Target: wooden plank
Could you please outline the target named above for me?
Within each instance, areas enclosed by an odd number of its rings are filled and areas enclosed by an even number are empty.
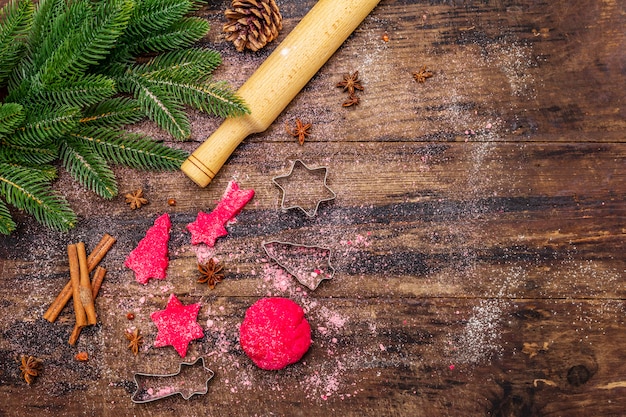
[[[288,159],[293,156],[286,146],[249,144],[243,147],[210,188],[202,191],[192,184],[167,181],[173,174],[162,174],[146,177],[139,172],[121,172],[122,184],[144,189],[152,203],[133,212],[121,201],[72,201],[79,215],[84,217],[90,227],[72,233],[75,240],[85,240],[91,248],[104,232],[119,237],[107,267],[120,271],[124,259],[156,217],[166,210],[173,214],[173,272],[193,270],[195,254],[191,249],[185,225],[193,220],[199,210],[211,210],[235,169],[242,170],[240,160],[249,160],[260,154],[255,165],[247,165],[242,186],[257,190],[252,204],[242,213],[217,252],[237,265],[237,278],[246,281],[245,274],[259,271],[258,260],[264,256],[260,242],[275,239],[324,244],[334,249],[338,270],[351,278],[388,273],[395,277],[394,291],[404,288],[410,294],[439,295],[499,293],[507,278],[521,268],[525,274],[513,283],[508,296],[566,297],[573,290],[586,297],[593,293],[600,297],[623,297],[624,289],[619,280],[624,261],[617,255],[623,246],[625,207],[623,197],[624,182],[622,145],[499,145],[477,162],[474,149],[484,144],[449,144],[445,146],[393,144],[363,146],[359,154],[331,145],[307,153],[330,163],[329,183],[338,195],[337,201],[323,205],[319,216],[311,221],[297,211],[279,212],[280,192],[269,179],[289,169]],[[45,259],[49,267],[42,274],[64,280],[62,244],[53,240],[47,250],[31,246],[30,232],[5,240],[26,260]],[[7,274],[19,279],[31,271],[32,262],[14,262]],[[484,283],[446,287],[440,283],[463,283],[469,274]],[[595,279],[579,280],[587,271],[595,271]],[[554,162],[551,155],[569,158],[566,164]],[[166,204],[172,195],[178,202],[174,208]],[[382,165],[381,175],[367,175]],[[96,217],[93,210],[102,210],[105,218]],[[497,287],[493,275],[504,277]],[[507,168],[510,175],[496,176]],[[347,292],[355,289],[353,283],[346,287]],[[606,282],[617,282],[607,289]],[[263,151],[269,146],[277,152]],[[404,172],[400,178],[393,172]]]
[[[18,321],[4,330],[4,350],[7,342],[25,349],[36,348],[46,360],[46,373],[40,378],[36,393],[18,382],[13,362],[5,360],[2,365],[4,383],[0,389],[1,409],[8,414],[7,406],[19,397],[28,396],[28,404],[9,415],[29,415],[35,410],[44,409],[70,415],[83,411],[95,415],[132,412],[139,416],[171,413],[241,415],[242,410],[253,410],[260,414],[300,415],[306,403],[306,415],[316,416],[339,410],[352,416],[364,411],[386,415],[454,415],[458,409],[470,415],[509,413],[540,415],[614,415],[626,405],[620,392],[626,370],[620,358],[624,339],[623,303],[614,301],[556,300],[512,300],[484,299],[480,301],[451,298],[432,300],[413,298],[343,299],[307,296],[298,299],[305,307],[313,328],[314,345],[301,364],[280,372],[266,372],[253,366],[237,346],[237,325],[253,298],[228,299],[204,296],[200,322],[211,322],[204,340],[190,344],[190,358],[202,353],[216,374],[208,395],[187,402],[179,398],[169,398],[157,403],[134,406],[130,403],[133,371],[162,373],[175,370],[179,358],[173,349],[149,349],[136,358],[125,348],[125,340],[120,332],[128,323],[116,306],[132,300],[104,298],[116,313],[103,315],[101,326],[82,335],[79,348],[88,350],[92,356],[88,363],[74,362],[70,348],[38,343],[50,339],[45,336],[71,330],[70,325],[56,326],[41,320],[26,323]],[[165,297],[158,296],[142,305],[134,325],[146,330],[147,343],[151,343],[150,323],[145,314],[163,303]],[[541,346],[541,350],[523,352],[525,343]],[[25,338],[22,332],[26,326],[34,332]],[[183,302],[197,301],[198,296],[189,296]],[[119,331],[110,333],[110,326]],[[55,378],[45,377],[54,372]]]

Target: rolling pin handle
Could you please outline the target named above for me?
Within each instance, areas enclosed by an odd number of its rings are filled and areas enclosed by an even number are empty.
[[[260,125],[251,115],[247,115],[234,118],[227,118],[213,134],[193,152],[181,166],[182,171],[193,181],[201,187],[206,187],[211,181],[237,147],[248,135],[262,131],[266,128]]]

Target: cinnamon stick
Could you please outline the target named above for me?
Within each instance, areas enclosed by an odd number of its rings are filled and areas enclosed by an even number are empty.
[[[80,327],[75,324],[75,325],[68,341],[69,344],[73,346],[75,345],[77,341],[79,336],[82,329],[82,327]]]
[[[107,271],[105,268],[98,266],[95,271],[91,286],[92,290],[92,297],[94,301],[97,296],[102,283]],[[69,345],[75,345],[81,332],[82,327],[75,325],[69,339]]]
[[[77,245],[76,244],[72,244],[67,247],[70,271],[70,281],[71,279],[73,294],[72,292],[74,309],[76,320],[76,326],[83,327],[87,325],[87,317],[80,296],[80,283],[81,279],[80,274],[80,268]]]
[[[117,240],[108,234],[105,234],[100,241],[92,251],[89,255],[87,259],[89,270],[89,272],[93,271],[101,260],[102,260],[108,251],[112,246],[115,242]]]
[[[79,290],[80,300],[86,314],[88,325],[95,325],[97,322],[97,318],[92,292],[91,284],[87,262],[87,257],[85,245],[82,241],[76,244],[80,269],[80,288]]]
[[[55,321],[72,296],[72,285],[70,279],[44,314],[43,318],[51,322]],[[87,258],[87,264],[89,272],[96,268],[96,267],[116,241],[117,240],[108,234],[105,234]]]
[[[92,282],[92,298],[94,299],[94,303],[97,296],[102,283],[107,271],[105,267],[98,266],[94,274],[94,276]]]

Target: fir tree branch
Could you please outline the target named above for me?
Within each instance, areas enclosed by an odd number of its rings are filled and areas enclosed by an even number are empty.
[[[66,200],[52,191],[47,182],[33,176],[33,171],[25,167],[18,167],[4,163],[0,163],[0,194],[6,202],[34,216],[37,221],[56,230],[65,231],[74,226],[77,220],[76,216],[69,207]]]
[[[60,155],[64,168],[71,174],[74,179],[86,188],[94,192],[103,198],[110,199],[117,195],[118,190],[113,172],[102,157],[96,153],[92,147],[79,140],[69,138],[62,142],[60,148]]]
[[[100,155],[112,162],[142,169],[163,170],[177,170],[189,154],[183,150],[171,148],[141,135],[100,128],[91,128],[83,129],[79,132],[70,134],[75,138],[94,145]]]
[[[187,139],[190,135],[190,125],[187,116],[182,109],[182,104],[150,84],[140,77],[131,75],[118,80],[118,90],[133,94],[136,98],[145,114],[160,127],[168,132],[175,138],[180,140]]]
[[[250,112],[241,98],[228,88],[227,84],[223,83],[191,84],[173,82],[168,80],[150,80],[149,84],[187,104],[205,112],[217,115],[221,117],[236,116],[240,116]]]
[[[50,85],[39,92],[40,93],[31,100],[36,103],[41,100],[61,106],[66,105],[81,107],[91,106],[111,97],[116,92],[114,81],[109,78],[99,74],[87,74],[80,79],[70,82],[63,80]]]
[[[58,176],[57,169],[55,166],[47,164],[36,165],[26,164],[15,164],[18,165],[25,166],[35,173],[44,181],[52,181],[56,180]]]
[[[20,61],[25,51],[25,40],[31,26],[34,7],[30,1],[11,0],[0,12],[0,86],[4,85],[7,78]]]
[[[4,201],[0,200],[0,233],[7,235],[11,233],[11,232],[15,230],[16,226],[15,222],[14,222],[7,206]]]
[[[48,147],[38,147],[17,145],[6,142],[4,139],[0,139],[0,161],[36,166],[41,164],[45,164],[53,161],[58,158],[58,152],[57,145],[54,143],[49,144]]]
[[[21,163],[6,163],[18,169],[26,168],[32,171],[32,177],[42,182],[49,182],[55,180],[57,177],[57,171],[55,167],[51,165],[47,164],[36,165]]]
[[[8,94],[0,105],[0,199],[0,233],[8,233],[16,228],[6,204],[12,205],[33,215],[42,224],[63,231],[74,225],[76,218],[64,199],[54,193],[49,184],[56,178],[56,167],[49,164],[59,159],[77,182],[108,199],[118,192],[109,163],[118,163],[141,169],[177,170],[188,155],[184,150],[170,148],[145,136],[118,130],[147,116],[178,140],[190,137],[190,124],[183,106],[187,104],[219,116],[232,116],[249,112],[244,103],[225,83],[211,82],[210,75],[222,60],[216,51],[191,46],[208,33],[209,25],[205,19],[184,16],[199,7],[200,2],[191,0],[11,0],[0,20],[0,84],[6,80]],[[136,65],[135,56],[144,52],[165,52],[142,65]],[[117,93],[130,94],[133,98],[120,97]],[[16,44],[25,46],[23,50],[14,49]]]
[[[175,22],[182,18],[193,9],[193,3],[188,0],[138,0],[125,34],[121,40],[125,43],[132,43],[140,40],[151,33],[159,32],[169,27]]]
[[[124,97],[117,97],[102,102],[85,110],[83,116],[80,120],[81,125],[85,126],[106,127],[113,129],[137,122],[144,118],[145,116],[137,100]]]
[[[42,67],[38,77],[44,85],[49,85],[60,79],[66,78],[75,79],[84,73],[89,66],[97,64],[103,60],[114,46],[118,38],[124,31],[128,23],[134,4],[132,0],[111,0],[94,3],[95,9],[93,18],[84,19],[79,30],[70,32],[63,42],[52,54]]]
[[[63,45],[71,40],[77,40],[81,26],[86,22],[93,21],[93,10],[90,3],[83,1],[74,1],[69,4],[64,0],[48,0],[35,11],[34,24],[36,28],[42,27],[40,31],[35,30],[29,42],[31,52],[32,62],[25,68],[23,80],[32,76],[38,84],[42,84],[42,74],[36,75],[47,63],[51,59],[57,54]]]
[[[213,50],[201,48],[187,48],[189,49],[178,50],[161,54],[144,64],[135,66],[130,70],[135,74],[141,75],[145,78],[166,79],[183,83],[195,83],[201,80],[209,78],[211,73],[220,65],[222,61],[219,52]]]
[[[24,120],[25,114],[23,107],[19,104],[15,103],[8,103],[4,104],[0,103],[0,135],[12,133]]]
[[[205,36],[209,29],[209,24],[205,20],[190,17],[182,19],[166,29],[158,32],[154,32],[135,42],[129,44],[129,54],[134,55],[150,52],[164,52],[189,47]]]
[[[57,109],[31,109],[23,126],[19,128],[12,134],[5,137],[6,142],[17,145],[47,147],[53,139],[59,138],[76,127],[78,123],[79,109],[74,107],[62,107]]]
[[[59,19],[64,15],[66,7],[66,0],[39,0],[36,5],[34,10],[32,28],[29,35],[28,42],[31,53],[35,55],[39,54],[43,43],[49,40],[54,41],[60,33],[57,27],[64,19]]]

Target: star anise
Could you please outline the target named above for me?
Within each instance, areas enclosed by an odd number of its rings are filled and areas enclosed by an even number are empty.
[[[21,360],[20,371],[22,372],[22,376],[25,380],[28,385],[29,385],[33,382],[34,378],[38,376],[40,370],[41,362],[40,360],[32,356],[25,357],[27,356],[22,355]]]
[[[143,189],[139,189],[132,193],[127,193],[125,196],[125,201],[130,204],[131,210],[138,209],[143,205],[148,204],[148,200],[143,197]]]
[[[286,122],[285,127],[287,133],[294,137],[297,137],[300,145],[303,145],[306,137],[310,134],[309,130],[313,125],[310,123],[304,124],[298,117],[296,120],[296,125],[295,130],[292,130]]]
[[[344,91],[347,91],[350,95],[354,95],[356,89],[357,90],[363,91],[364,87],[361,85],[361,81],[359,79],[359,71],[356,71],[352,74],[345,74],[343,77],[343,81],[336,84],[336,87],[342,87]]]
[[[134,355],[138,355],[139,348],[143,343],[143,336],[140,335],[139,329],[136,328],[134,331],[126,331],[125,334],[126,339],[129,341],[128,347]]]
[[[412,73],[414,79],[419,83],[423,83],[429,78],[433,76],[433,72],[428,70],[426,66],[424,65],[420,70]]]
[[[343,107],[349,107],[354,105],[358,105],[360,102],[360,98],[355,94],[351,94],[346,101],[345,100],[342,104]]]
[[[221,282],[223,279],[223,274],[220,273],[224,267],[211,258],[204,264],[198,264],[198,269],[202,275],[197,282],[200,283],[207,283],[210,289],[214,289],[217,283]]]

